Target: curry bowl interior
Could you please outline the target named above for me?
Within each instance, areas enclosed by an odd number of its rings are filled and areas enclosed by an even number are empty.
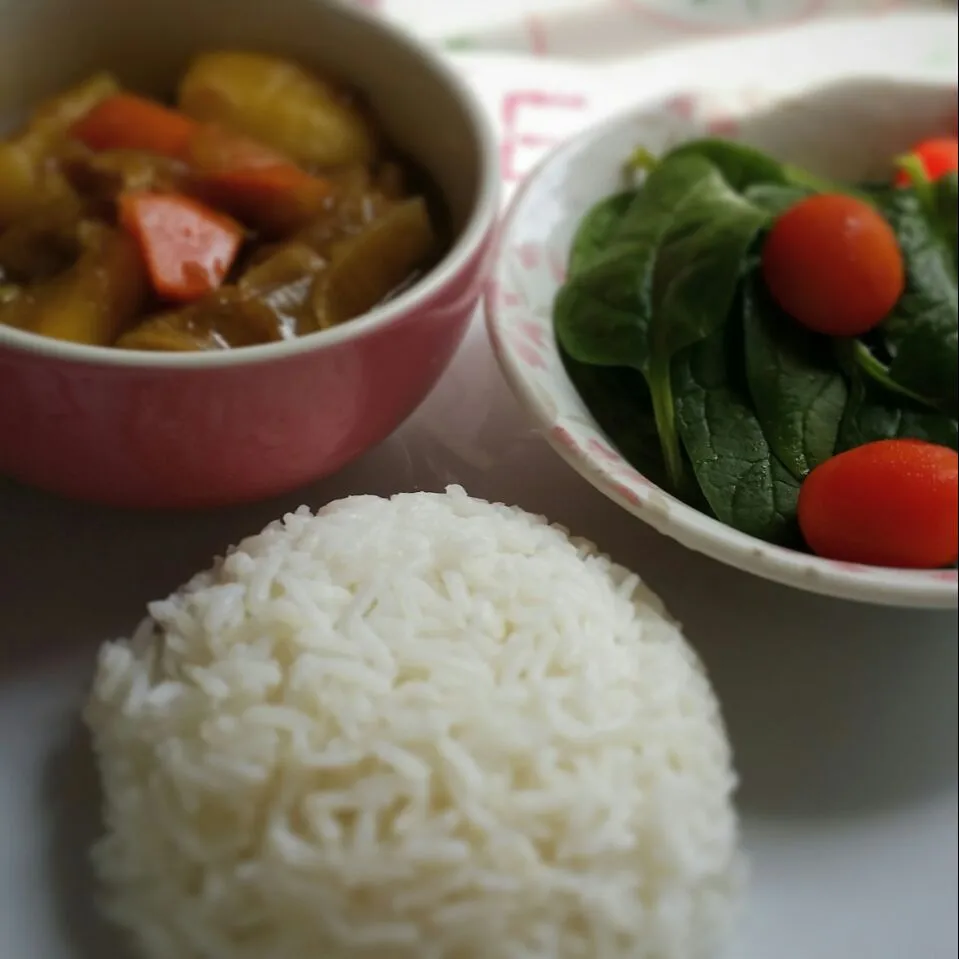
[[[416,43],[361,11],[315,0],[172,0],[162,3],[131,3],[126,0],[86,0],[80,9],[70,0],[33,0],[28,4],[2,0],[0,8],[5,30],[0,31],[0,118],[5,129],[13,129],[45,98],[102,69],[110,69],[127,88],[168,100],[191,58],[201,51],[233,48],[278,54],[346,83],[364,99],[388,139],[427,173],[440,195],[449,221],[452,244],[431,275],[447,271],[480,240],[483,210],[490,207],[490,142],[483,129],[484,121],[457,80]],[[112,349],[52,343],[64,355],[120,353]],[[338,340],[368,316],[303,339]],[[391,304],[387,312],[393,315],[431,280],[430,276]],[[212,359],[181,354],[149,358],[152,365]],[[41,338],[0,327],[0,339],[12,338],[17,346]],[[228,352],[231,360],[260,351],[294,346],[295,342]],[[122,359],[136,364],[145,358],[134,355]]]

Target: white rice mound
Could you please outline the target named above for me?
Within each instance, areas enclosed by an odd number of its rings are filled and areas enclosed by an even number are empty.
[[[87,715],[102,772],[106,833],[93,856],[109,910],[150,959],[694,959],[711,956],[733,920],[742,882],[729,746],[708,680],[677,627],[636,577],[540,517],[470,498],[457,486],[443,493],[353,497],[312,514],[305,507],[245,541],[171,597],[155,604],[133,638],[104,646]]]

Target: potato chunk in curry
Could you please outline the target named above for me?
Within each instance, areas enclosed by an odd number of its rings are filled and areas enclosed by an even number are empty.
[[[147,287],[145,271],[132,239],[123,232],[101,223],[84,222],[78,228],[79,255],[73,264],[53,278],[36,282],[0,307],[0,321],[21,329],[64,341],[99,346],[111,346],[124,330],[132,324],[146,301]]]
[[[109,73],[100,73],[60,95],[45,102],[38,107],[28,125],[19,135],[0,143],[0,228],[6,227],[41,208],[52,200],[62,197],[68,191],[53,160],[64,141],[72,124],[100,102],[118,91],[119,85]]]
[[[285,60],[255,53],[217,52],[199,56],[190,67],[180,86],[179,106],[184,113],[199,120],[222,123],[282,152],[306,167],[332,168],[368,163],[374,158],[376,137],[365,118],[355,109],[343,91]]]

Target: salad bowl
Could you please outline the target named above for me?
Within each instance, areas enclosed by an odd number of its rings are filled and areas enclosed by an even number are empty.
[[[850,77],[797,96],[764,98],[755,91],[721,94],[682,93],[622,114],[567,141],[543,161],[514,198],[503,225],[495,265],[487,295],[487,323],[496,356],[512,390],[557,453],[594,486],[634,516],[687,547],[749,573],[803,590],[869,603],[906,607],[955,608],[957,604],[957,570],[891,568],[827,559],[746,533],[667,492],[661,478],[622,450],[639,442],[640,424],[622,422],[628,411],[608,412],[602,426],[571,380],[569,364],[553,330],[556,299],[569,274],[571,250],[585,215],[624,187],[624,161],[639,149],[649,163],[685,142],[708,138],[752,147],[813,177],[852,183],[890,180],[893,159],[928,137],[956,137],[956,91],[954,85]],[[609,416],[615,421],[617,440],[611,440]]]

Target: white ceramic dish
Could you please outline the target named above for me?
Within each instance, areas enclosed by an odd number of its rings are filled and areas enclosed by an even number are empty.
[[[735,530],[668,495],[634,469],[605,436],[568,378],[553,334],[551,305],[562,282],[572,238],[582,217],[596,202],[622,188],[622,161],[640,144],[656,154],[686,140],[711,134],[742,140],[818,173],[849,181],[886,176],[889,160],[925,136],[956,133],[956,86],[897,82],[894,73],[883,79],[859,79],[838,65],[835,81],[794,99],[778,99],[755,88],[721,97],[684,91],[621,115],[579,135],[549,156],[522,185],[506,215],[487,301],[487,320],[496,353],[510,386],[559,454],[598,489],[634,515],[688,547],[747,572],[807,591],[879,604],[918,607],[954,608],[957,604],[956,570],[914,571],[876,568],[832,561],[765,543]]]

